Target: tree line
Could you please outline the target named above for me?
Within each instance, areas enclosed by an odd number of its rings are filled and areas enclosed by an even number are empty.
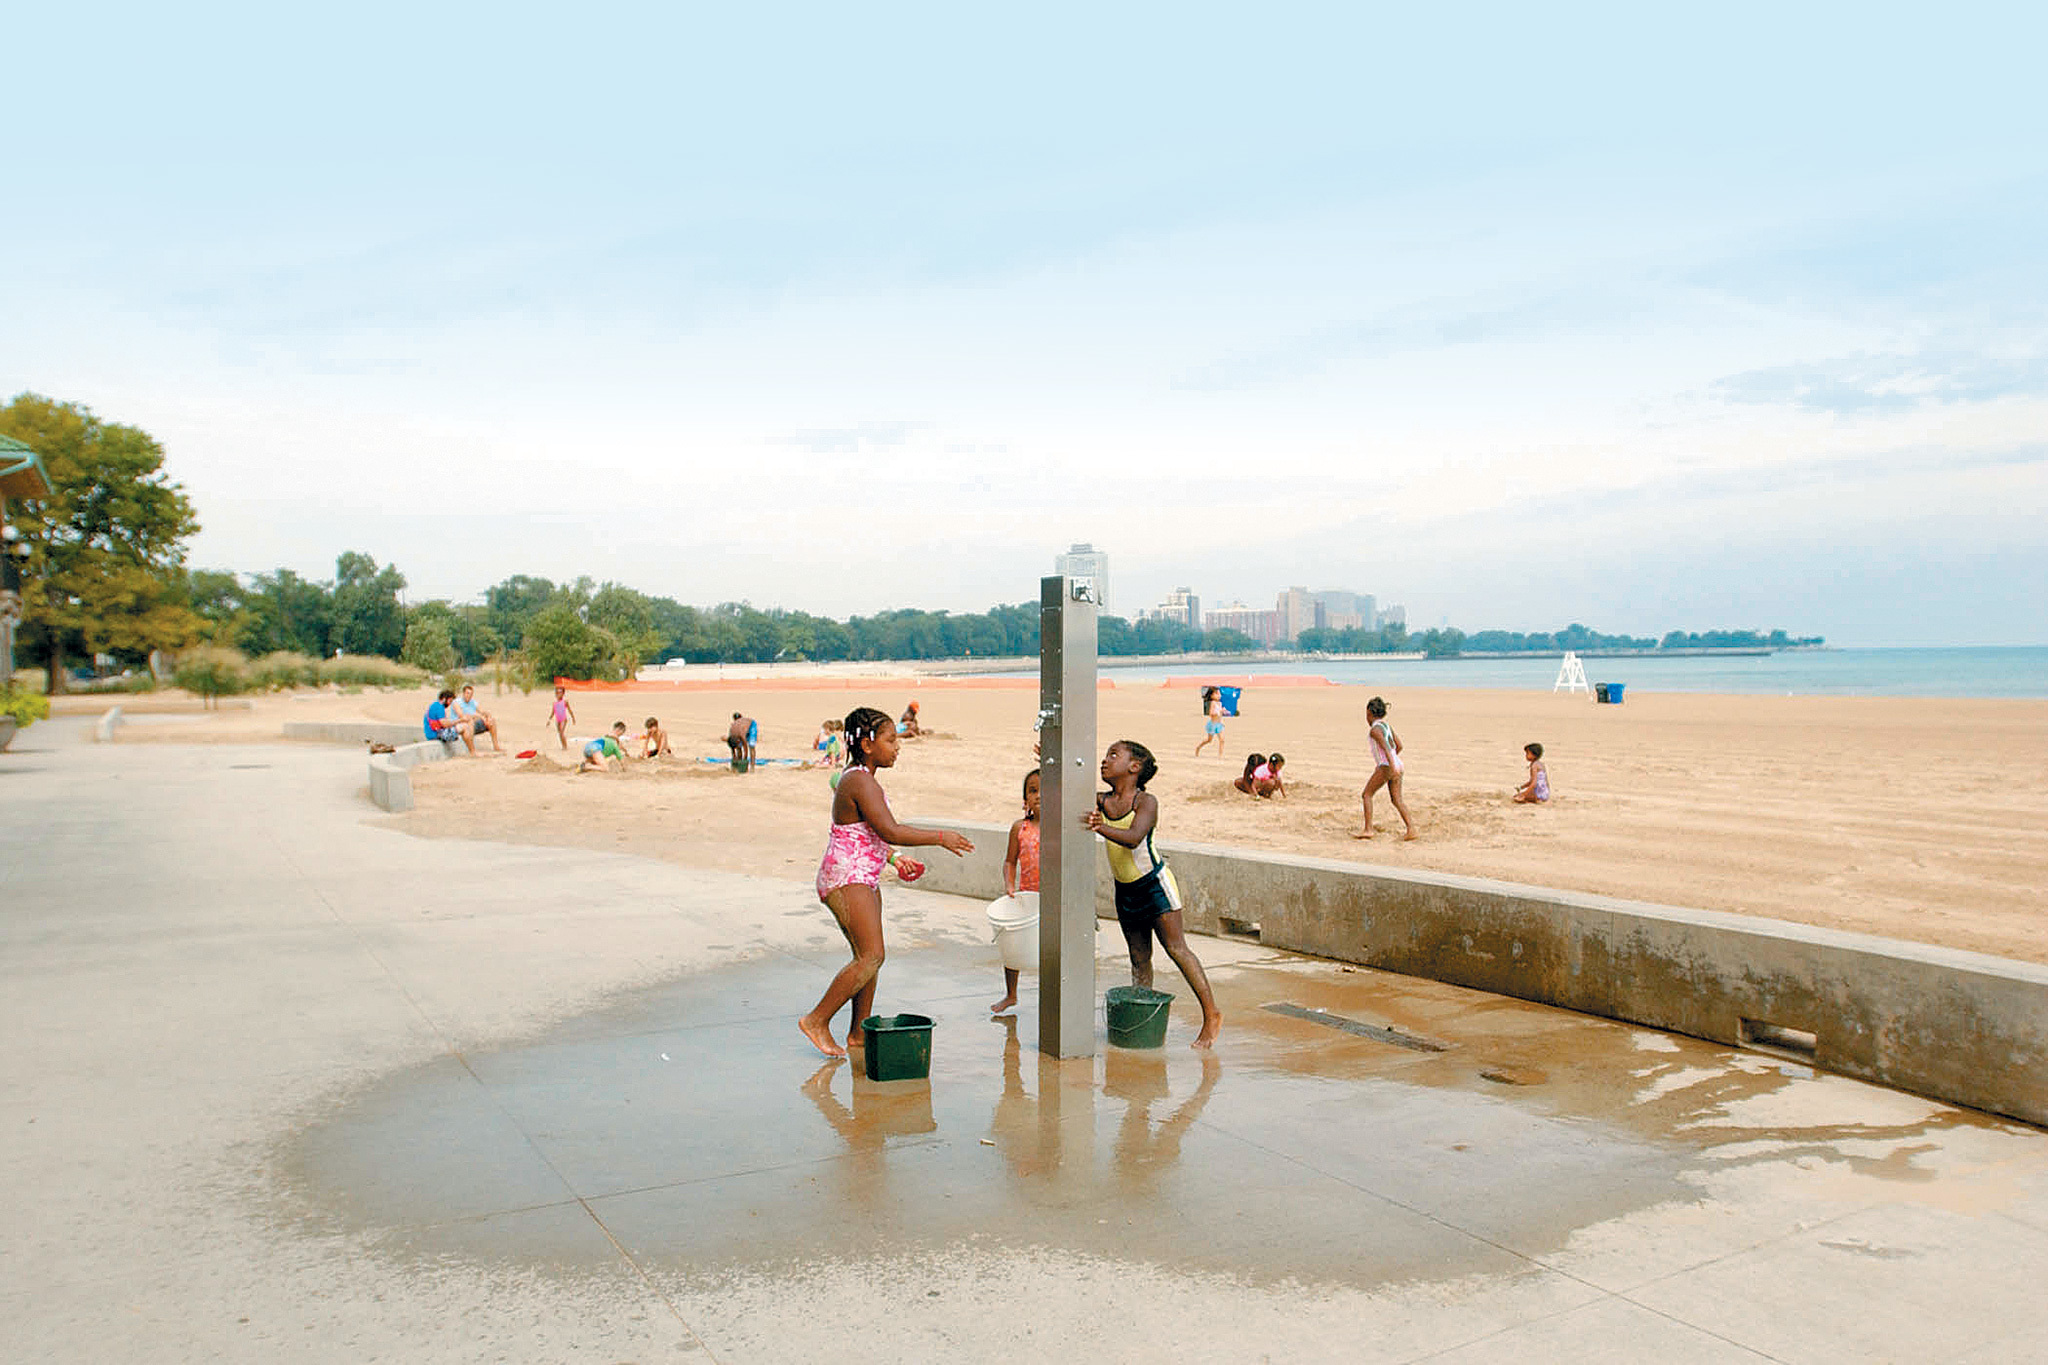
[[[614,583],[514,575],[484,590],[481,603],[406,602],[404,573],[358,550],[339,554],[332,579],[310,580],[287,568],[248,575],[187,567],[186,543],[200,525],[190,500],[164,470],[162,446],[137,428],[104,421],[82,406],[24,393],[0,410],[0,430],[38,451],[53,489],[49,499],[12,504],[8,514],[32,548],[22,570],[20,652],[43,662],[55,691],[71,666],[103,656],[136,667],[153,651],[207,644],[278,659],[277,676],[314,676],[284,656],[313,661],[343,655],[394,660],[435,675],[494,661],[530,678],[620,679],[645,664],[680,658],[691,663],[992,658],[1037,655],[1039,607],[1031,601],[968,614],[904,609],[839,619],[733,601],[704,609]],[[1412,635],[1398,624],[1375,630],[1309,630],[1289,647],[1307,653],[1378,653],[1412,650],[1443,658],[1463,652],[1657,647],[1655,639],[1605,635],[1578,624],[1543,634],[1435,629]],[[1234,629],[1206,631],[1174,621],[1105,616],[1099,622],[1099,652],[1110,657],[1256,650],[1258,643]],[[1821,638],[1739,631],[1670,632],[1663,647],[1812,645]]]

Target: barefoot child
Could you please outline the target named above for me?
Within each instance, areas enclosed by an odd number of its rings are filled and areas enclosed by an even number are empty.
[[[1524,753],[1529,765],[1527,781],[1514,794],[1513,800],[1518,803],[1530,804],[1547,802],[1550,798],[1550,788],[1545,767],[1542,760],[1544,750],[1541,743],[1532,742],[1524,746]]]
[[[615,722],[609,734],[585,741],[581,748],[582,758],[578,771],[602,771],[615,761],[620,768],[625,767],[627,731],[624,721]]]
[[[1134,741],[1120,740],[1110,745],[1100,771],[1110,790],[1097,795],[1096,807],[1083,817],[1083,824],[1106,840],[1115,886],[1116,912],[1129,949],[1133,985],[1150,989],[1153,982],[1152,942],[1155,935],[1186,980],[1202,1008],[1203,1022],[1193,1047],[1210,1048],[1220,1031],[1221,1017],[1203,967],[1186,942],[1178,888],[1163,858],[1156,851],[1152,838],[1158,819],[1158,802],[1144,788],[1158,770],[1151,751]]]
[[[1247,755],[1242,775],[1232,783],[1235,789],[1246,794],[1254,794],[1253,780],[1254,773],[1267,762],[1267,755],[1254,752]]]
[[[1372,803],[1375,793],[1384,786],[1387,790],[1392,804],[1401,817],[1405,826],[1404,841],[1417,838],[1416,829],[1402,796],[1402,743],[1386,721],[1388,705],[1382,698],[1375,696],[1367,704],[1369,726],[1369,748],[1375,762],[1375,769],[1362,793],[1364,824],[1356,838],[1371,838],[1375,833],[1372,822]]]
[[[1251,773],[1252,793],[1260,798],[1287,797],[1282,771],[1286,761],[1283,754],[1275,752]]]
[[[1037,892],[1040,888],[1039,866],[1040,834],[1040,774],[1036,767],[1026,773],[1022,783],[1023,816],[1011,826],[1004,864],[1005,895],[1013,895],[1022,891]],[[1020,973],[1017,969],[1004,967],[1006,995],[991,1007],[991,1014],[1002,1014],[1016,1005]]]
[[[879,886],[882,868],[895,860],[889,845],[944,847],[958,856],[972,851],[972,843],[957,833],[899,825],[891,812],[875,773],[896,763],[901,741],[890,718],[872,707],[861,707],[844,718],[849,764],[833,787],[832,821],[815,888],[848,941],[853,959],[837,973],[816,1006],[797,1022],[804,1036],[827,1057],[845,1057],[846,1051],[832,1035],[832,1020],[849,1001],[854,1007],[847,1037],[848,1045],[858,1045],[861,1022],[872,1015],[876,978],[885,956]]]
[[[663,756],[673,756],[673,752],[666,732],[656,717],[650,716],[646,719],[644,736],[645,746],[643,757],[650,760]]]
[[[550,721],[557,730],[559,743],[565,751],[568,747],[566,732],[566,726],[575,721],[573,710],[566,701],[566,688],[558,683],[554,689],[554,698],[551,709]]]
[[[1204,687],[1202,694],[1205,718],[1205,735],[1195,751],[1197,758],[1213,739],[1217,747],[1217,756],[1221,757],[1223,753],[1224,710],[1221,698],[1220,689],[1214,686]]]

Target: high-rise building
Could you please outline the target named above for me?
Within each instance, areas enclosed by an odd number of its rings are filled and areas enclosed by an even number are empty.
[[[1278,594],[1275,610],[1280,619],[1280,639],[1290,642],[1296,640],[1303,631],[1315,628],[1318,624],[1316,600],[1304,586],[1293,586]]]
[[[1406,628],[1405,608],[1397,604],[1392,604],[1380,610],[1377,615],[1376,628],[1384,628],[1390,625],[1396,625]]]
[[[1099,551],[1089,543],[1075,543],[1067,552],[1056,556],[1055,571],[1062,576],[1093,579],[1095,586],[1095,600],[1102,610],[1107,611],[1107,605],[1111,600],[1109,592],[1109,557],[1106,551]]]
[[[1263,647],[1270,648],[1279,641],[1282,624],[1281,613],[1276,610],[1259,610],[1240,602],[1202,612],[1202,627],[1205,631],[1224,629],[1238,630]]]
[[[1140,619],[1157,619],[1170,621],[1197,629],[1201,628],[1200,598],[1187,587],[1180,587],[1167,594],[1158,606],[1143,610],[1139,613]]]
[[[1319,628],[1335,631],[1355,629],[1373,630],[1378,628],[1375,597],[1371,594],[1364,594],[1335,590],[1322,590],[1311,594],[1316,606]]]

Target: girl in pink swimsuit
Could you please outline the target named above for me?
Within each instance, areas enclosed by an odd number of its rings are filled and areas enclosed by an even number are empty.
[[[1401,742],[1386,720],[1388,704],[1377,695],[1368,701],[1367,710],[1369,722],[1369,747],[1375,766],[1374,771],[1362,793],[1364,824],[1356,838],[1372,838],[1375,833],[1372,821],[1372,804],[1375,793],[1384,786],[1392,804],[1404,823],[1404,841],[1417,838],[1416,827],[1404,802],[1402,792],[1403,763]]]
[[[817,894],[834,916],[852,951],[852,960],[837,973],[816,1006],[797,1023],[808,1040],[828,1057],[845,1057],[846,1051],[833,1036],[832,1020],[851,1001],[853,1011],[847,1035],[847,1045],[858,1045],[861,1022],[872,1015],[876,978],[885,956],[879,887],[882,869],[894,860],[889,846],[940,846],[960,856],[973,850],[973,844],[958,833],[905,826],[894,819],[875,773],[895,764],[901,741],[889,716],[873,708],[859,707],[844,721],[848,764],[834,786],[831,826],[816,882]]]

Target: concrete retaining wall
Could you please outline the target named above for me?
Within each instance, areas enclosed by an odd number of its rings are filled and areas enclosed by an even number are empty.
[[[288,739],[341,743],[382,743],[400,746],[423,740],[422,725],[361,721],[288,721],[283,724],[284,737]]]
[[[412,810],[414,802],[409,769],[424,763],[443,761],[451,757],[449,746],[437,740],[422,740],[399,746],[390,754],[371,754],[369,761],[369,788],[372,802],[386,811],[397,813]]]
[[[96,723],[94,733],[95,742],[106,743],[114,741],[117,729],[123,721],[123,707],[116,705],[103,714]]]
[[[2048,1125],[2048,966],[1745,915],[1685,909],[1475,878],[1162,842],[1186,899],[1188,928],[1211,934],[1235,932],[1275,947],[1437,980],[1709,1039],[1800,1055],[1825,1069],[2034,1123]],[[936,852],[921,888],[991,899],[999,895],[1007,826],[915,821],[961,831],[978,845],[962,860]],[[1098,915],[1112,914],[1105,858],[1100,851]]]

